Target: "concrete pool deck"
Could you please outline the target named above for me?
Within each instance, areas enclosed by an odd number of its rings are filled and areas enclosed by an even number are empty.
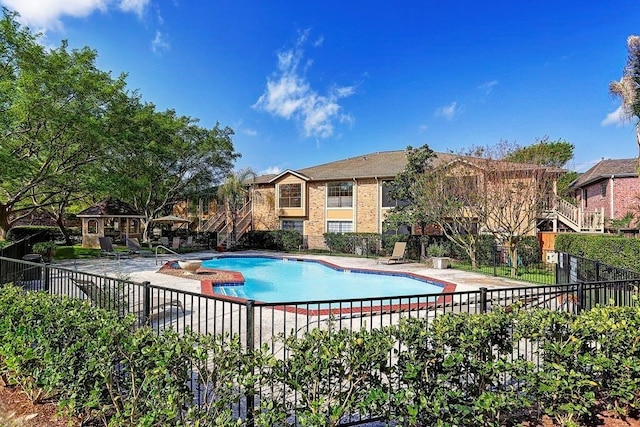
[[[112,258],[103,258],[84,260],[69,260],[57,262],[53,265],[72,269],[83,272],[122,278],[137,282],[149,281],[152,285],[192,292],[200,293],[200,281],[163,274],[157,271],[169,260],[186,259],[200,259],[205,260],[220,256],[235,256],[242,255],[291,257],[298,259],[320,260],[347,269],[362,269],[411,273],[441,281],[452,283],[456,285],[456,291],[470,291],[485,287],[489,289],[527,286],[526,283],[509,279],[489,276],[477,273],[453,269],[441,269],[429,268],[424,264],[415,262],[395,263],[387,264],[383,262],[378,263],[378,259],[374,257],[368,258],[363,258],[308,254],[295,254],[259,251],[245,251],[222,253],[211,251],[184,253],[178,257],[172,254],[159,255],[158,257],[138,256],[116,260]]]

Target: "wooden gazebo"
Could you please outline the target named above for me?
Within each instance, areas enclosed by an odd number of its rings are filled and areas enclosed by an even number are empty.
[[[103,237],[107,236],[112,237],[115,242],[124,242],[125,237],[135,237],[140,238],[142,235],[141,220],[145,217],[131,205],[121,200],[110,197],[87,208],[76,215],[76,216],[82,220],[82,246],[89,248],[100,248],[99,237]]]

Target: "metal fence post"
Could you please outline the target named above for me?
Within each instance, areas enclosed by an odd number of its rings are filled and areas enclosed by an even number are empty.
[[[583,312],[585,301],[585,293],[584,286],[583,282],[578,282],[576,291],[577,295],[577,314],[579,314],[582,310]]]
[[[148,323],[150,318],[151,304],[151,290],[149,281],[142,282],[143,288],[143,323],[146,324]]]
[[[599,261],[595,261],[594,264],[595,273],[595,277],[594,281],[599,282],[600,280],[600,263]]]
[[[248,300],[246,303],[246,345],[247,353],[252,353],[254,349],[254,322],[255,324],[254,308],[255,300]],[[253,387],[247,391],[246,397],[246,410],[247,412],[246,427],[254,427],[254,413],[255,399]],[[252,376],[254,373],[254,368],[252,365]]]
[[[487,289],[486,287],[482,287],[479,289],[480,293],[480,309],[481,313],[486,313],[487,311]]]
[[[497,277],[497,248],[493,250],[493,273],[494,277]]]
[[[43,288],[44,286],[44,291],[48,292],[50,288],[50,267],[49,263],[45,263],[43,270],[43,272],[44,278],[43,276],[44,281]]]

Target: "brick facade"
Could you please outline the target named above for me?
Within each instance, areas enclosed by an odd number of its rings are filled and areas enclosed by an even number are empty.
[[[637,212],[640,201],[640,179],[637,177],[614,177],[594,182],[584,187],[579,191],[576,194],[578,200],[585,211],[595,211],[604,210],[604,215],[607,220],[614,219],[621,219],[629,212]],[[603,197],[603,186],[605,190],[605,194]]]

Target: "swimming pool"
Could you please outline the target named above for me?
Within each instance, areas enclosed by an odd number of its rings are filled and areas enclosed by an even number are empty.
[[[240,271],[246,279],[243,286],[214,286],[214,292],[218,294],[265,302],[281,302],[339,300],[365,298],[385,299],[393,297],[442,293],[444,285],[432,282],[426,279],[396,273],[369,271],[345,270],[328,266],[316,261],[281,258],[259,257],[222,257],[202,262],[202,267],[207,268]]]

